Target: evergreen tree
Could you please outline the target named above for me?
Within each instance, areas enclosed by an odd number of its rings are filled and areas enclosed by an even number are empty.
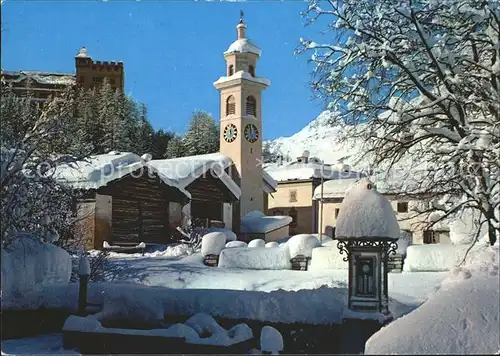
[[[185,149],[182,138],[178,136],[175,136],[169,140],[164,156],[166,158],[171,158],[182,157],[186,156]]]
[[[135,135],[136,133],[136,153],[140,155],[147,153],[151,153],[152,141],[154,133],[154,130],[149,122],[147,118],[147,111],[146,106],[142,104],[138,112],[138,120],[136,124]]]
[[[117,137],[119,129],[119,121],[116,102],[113,90],[107,81],[105,79],[100,89],[98,97],[99,117],[100,124],[101,124],[104,131],[102,142],[102,149],[104,152],[108,152],[117,148]]]
[[[217,152],[219,148],[219,133],[217,125],[214,119],[210,115],[203,111],[197,111],[192,115],[186,136],[184,136],[183,143],[185,150],[185,155],[187,156],[212,153]]]
[[[174,136],[175,135],[169,132],[165,132],[161,129],[155,132],[154,132],[152,136],[151,149],[150,153],[151,153],[154,159],[158,159],[165,158],[165,154],[169,143]]]

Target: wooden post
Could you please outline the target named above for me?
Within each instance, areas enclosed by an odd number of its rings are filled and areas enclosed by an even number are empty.
[[[90,275],[90,263],[85,252],[81,257],[79,263],[79,287],[78,310],[78,315],[82,316],[86,316],[87,297],[88,287],[88,283]]]

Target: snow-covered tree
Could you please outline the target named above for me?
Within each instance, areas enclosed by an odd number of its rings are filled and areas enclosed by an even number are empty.
[[[203,111],[197,111],[192,115],[188,129],[183,139],[183,145],[185,150],[184,156],[188,156],[218,152],[219,147],[219,134],[217,125],[214,119],[210,115]]]
[[[319,97],[325,99],[330,109],[335,110],[334,124],[346,125],[343,140],[355,139],[364,143],[364,159],[370,159],[376,168],[388,171],[398,170],[399,180],[418,183],[407,187],[405,195],[425,197],[425,203],[415,212],[419,214],[431,214],[436,211],[442,212],[437,219],[431,219],[432,225],[467,208],[478,210],[482,217],[481,223],[487,225],[490,244],[494,244],[500,229],[500,99],[500,5],[498,1],[449,0],[445,1],[427,0],[310,0],[304,15],[310,23],[326,21],[328,39],[325,44],[302,38],[298,52],[312,52],[311,60],[315,64],[312,87]]]
[[[46,102],[41,108],[29,98],[21,98],[2,95],[2,120],[5,116],[9,121],[2,122],[0,157],[1,222],[2,232],[2,246],[6,245],[21,232],[28,232],[39,238],[52,242],[58,239],[59,234],[63,233],[70,223],[71,207],[73,196],[72,192],[69,188],[60,185],[52,178],[51,173],[55,167],[59,164],[78,159],[78,157],[56,154],[50,152],[51,143],[67,133],[66,131],[73,117],[74,105],[70,91]],[[23,131],[14,133],[14,128],[22,127]],[[11,121],[12,117],[19,121]],[[32,107],[32,111],[26,108]]]
[[[171,138],[167,145],[167,147],[164,155],[166,159],[167,158],[172,158],[181,157],[185,156],[184,151],[183,145],[182,138],[178,136],[173,136],[175,137]]]

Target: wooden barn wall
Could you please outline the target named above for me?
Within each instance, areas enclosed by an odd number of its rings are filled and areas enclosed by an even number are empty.
[[[213,177],[211,173],[207,172],[205,175],[200,177],[189,185],[186,188],[191,195],[192,200],[210,202],[232,202],[237,200],[232,194],[229,190],[219,178]]]
[[[169,226],[169,202],[179,200],[177,195],[172,192],[172,188],[164,184],[157,178],[153,178],[146,175],[136,178],[129,175],[122,179],[114,182],[105,187],[99,189],[99,193],[112,196],[112,211],[111,240],[122,242],[149,242],[162,243],[169,242],[170,233]]]

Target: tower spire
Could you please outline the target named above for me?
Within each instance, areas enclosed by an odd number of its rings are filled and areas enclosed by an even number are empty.
[[[242,39],[246,38],[246,26],[243,21],[244,12],[241,9],[240,11],[240,18],[239,22],[237,26],[237,37],[238,39]]]

